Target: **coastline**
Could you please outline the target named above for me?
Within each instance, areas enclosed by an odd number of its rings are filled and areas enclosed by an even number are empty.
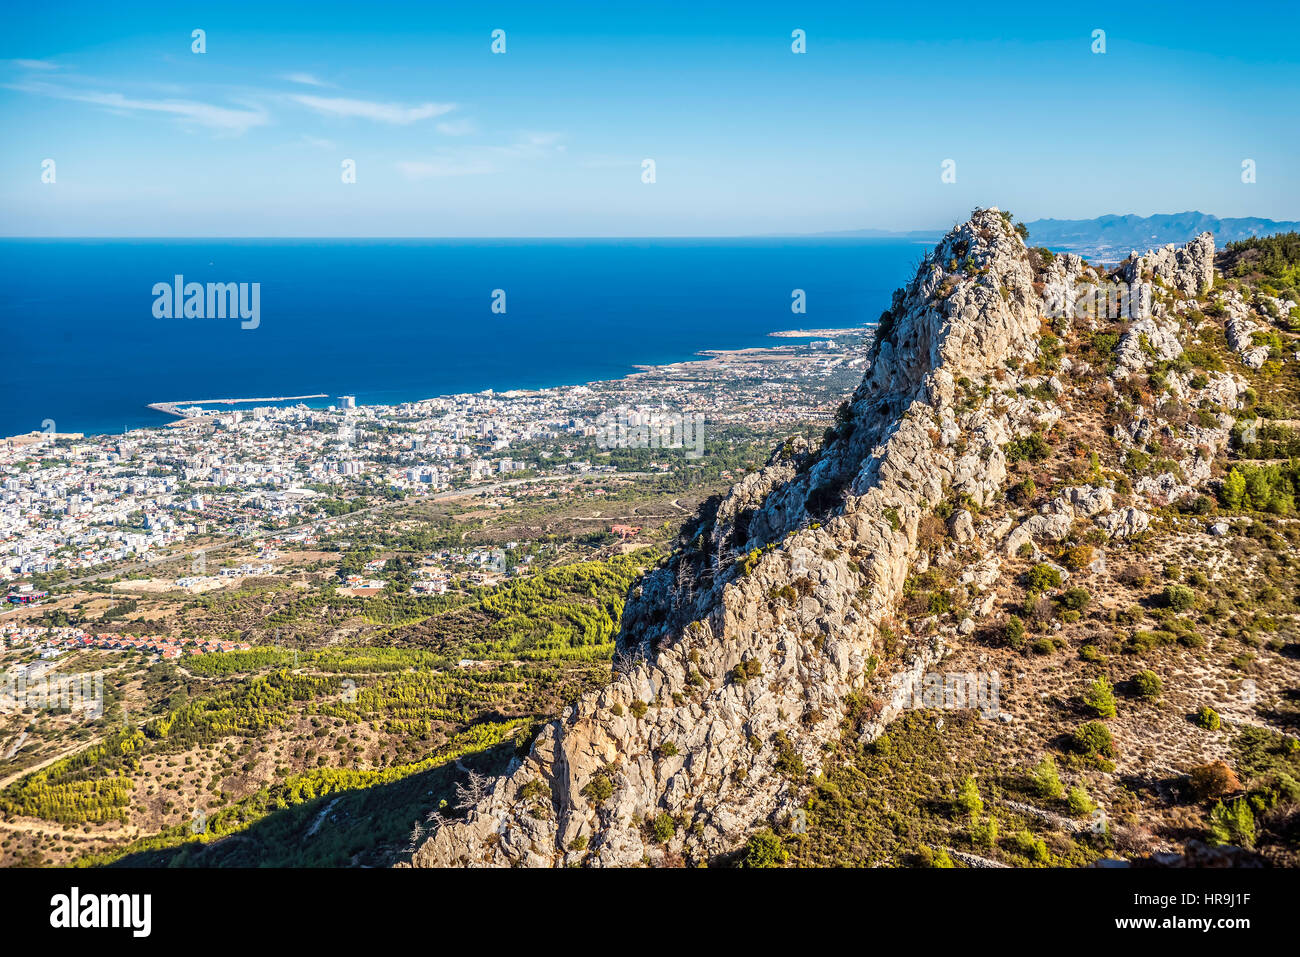
[[[830,337],[862,334],[864,330],[874,328],[874,324],[863,324],[863,326],[843,328],[829,328],[782,330],[768,333],[768,337],[781,338],[805,338]]]
[[[876,319],[916,252],[896,242],[744,242],[712,239],[693,243],[443,243],[393,247],[342,242],[307,248],[292,241],[230,243],[218,261],[233,275],[258,277],[269,297],[258,331],[205,321],[160,321],[141,305],[141,290],[163,262],[198,275],[214,255],[209,244],[126,243],[54,249],[22,246],[9,258],[10,298],[35,304],[30,319],[61,333],[58,345],[15,361],[0,435],[22,434],[56,421],[58,431],[111,436],[167,425],[174,417],[149,405],[196,397],[250,398],[328,393],[354,395],[358,405],[391,405],[492,389],[542,389],[621,377],[643,366],[695,359],[700,349],[754,347],[792,339],[768,334],[849,326]],[[39,298],[49,282],[70,268],[84,281],[49,300]],[[481,290],[510,288],[510,312],[489,315]],[[797,286],[814,292],[809,314],[791,312],[790,289]],[[96,290],[103,307],[92,322],[80,287]],[[300,400],[322,409],[338,398]]]
[[[330,397],[325,393],[315,393],[311,394],[288,396],[241,398],[225,398],[182,400],[174,400],[147,404],[147,407],[168,414],[180,417],[185,417],[180,408],[188,406],[222,405],[237,405],[257,403],[276,403]]]
[[[537,388],[487,388],[473,392],[447,392],[394,402],[365,402],[358,397],[356,409],[387,409],[462,396],[487,394],[512,395],[543,394],[553,391],[580,388],[595,388],[658,374],[715,372],[727,360],[772,361],[790,357],[800,346],[794,343],[725,349],[698,349],[689,358],[670,362],[632,363],[630,371],[621,376],[560,383]],[[173,421],[125,428],[122,432],[78,433],[60,433],[59,438],[73,435],[83,439],[99,439],[135,431],[188,427],[213,419],[213,415],[191,416],[180,410],[188,406],[221,405],[229,406],[265,403],[250,409],[273,407],[277,404],[338,397],[331,393],[321,392],[294,396],[160,401],[145,404],[148,409],[175,417]],[[864,342],[874,333],[875,323],[850,328],[797,330],[778,330],[766,333],[766,337],[780,339],[806,339],[835,336],[863,336]],[[21,440],[38,441],[41,433],[23,433],[15,436],[0,438],[0,443],[14,444]],[[334,403],[326,403],[312,408],[325,408]]]

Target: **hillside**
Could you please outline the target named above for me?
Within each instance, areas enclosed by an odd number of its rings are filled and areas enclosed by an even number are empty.
[[[1007,214],[989,208],[947,233],[881,318],[865,377],[816,446],[796,438],[686,524],[671,558],[634,585],[623,613],[613,681],[567,706],[502,777],[478,782],[458,808],[430,809],[436,831],[412,856],[415,866],[707,864],[1087,864],[1104,857],[1171,863],[1209,843],[1242,847],[1240,862],[1297,863],[1297,615],[1294,412],[1300,390],[1292,328],[1300,309],[1239,277],[1216,276],[1214,236],[1127,260],[1107,274],[1076,257],[1027,248]],[[1115,297],[1130,317],[1078,300],[1082,288],[1147,290]]]

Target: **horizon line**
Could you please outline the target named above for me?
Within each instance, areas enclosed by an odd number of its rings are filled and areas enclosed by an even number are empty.
[[[18,235],[0,235],[0,240],[176,240],[185,241],[208,240],[341,240],[345,241],[368,240],[390,241],[395,240],[626,240],[661,239],[703,240],[714,239],[789,239],[793,238],[820,239],[840,237],[862,239],[900,239],[919,238],[920,234],[941,236],[953,227],[946,227],[933,230],[880,231],[880,235],[851,235],[865,231],[857,229],[810,233],[712,234],[527,235],[284,235],[221,235],[217,236],[125,235],[70,235],[66,236]]]
[[[958,220],[949,226],[891,229],[876,227],[857,227],[806,232],[722,233],[694,234],[666,233],[619,234],[473,235],[426,234],[302,235],[148,235],[92,234],[60,235],[0,234],[0,241],[222,241],[451,241],[684,240],[799,239],[908,239],[917,241],[941,237],[962,222]],[[1185,210],[1174,213],[1105,213],[1090,217],[1070,219],[1047,217],[1021,221],[1027,223],[1088,223],[1110,218],[1134,218],[1142,220],[1187,215],[1203,216],[1225,222],[1237,220],[1264,220],[1282,226],[1296,225],[1300,220],[1278,219],[1263,215],[1239,216],[1222,216],[1197,210]]]

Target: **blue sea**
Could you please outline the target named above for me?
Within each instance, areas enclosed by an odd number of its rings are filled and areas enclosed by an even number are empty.
[[[683,361],[702,351],[780,344],[767,333],[798,328],[836,328],[873,324],[888,305],[893,289],[909,279],[927,247],[917,242],[888,239],[755,239],[515,240],[0,240],[0,323],[7,348],[0,369],[0,437],[49,427],[60,432],[109,433],[171,421],[146,405],[158,401],[328,394],[310,405],[325,406],[350,393],[362,404],[392,403],[484,389],[537,388],[621,377],[638,365]],[[260,325],[242,330],[238,319],[155,318],[153,288],[180,273],[187,282],[260,282]],[[807,314],[791,313],[793,289],[806,292]],[[493,289],[505,291],[505,314],[492,312]]]

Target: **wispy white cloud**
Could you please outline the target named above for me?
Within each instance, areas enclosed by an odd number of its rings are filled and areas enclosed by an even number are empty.
[[[599,154],[581,158],[577,164],[580,168],[589,169],[614,169],[639,168],[643,159],[637,157],[621,157],[604,154]]]
[[[425,103],[418,106],[409,107],[391,103],[385,103],[347,98],[324,97],[295,94],[288,99],[324,115],[363,118],[395,125],[407,125],[418,121],[443,115],[456,109],[455,104],[441,103]]]
[[[522,134],[509,144],[448,147],[440,149],[432,157],[418,160],[400,161],[395,165],[401,173],[411,180],[456,176],[479,175],[498,173],[522,162],[534,161],[565,152],[561,133],[546,132]]]
[[[549,150],[564,151],[564,146],[560,144],[563,134],[556,132],[525,132],[520,135],[514,144],[503,148],[513,152],[526,153],[545,152]]]
[[[279,93],[263,89],[244,89],[228,103],[220,104],[197,98],[184,87],[153,84],[147,96],[105,91],[93,88],[109,82],[88,77],[71,77],[61,74],[61,81],[29,73],[1,87],[53,98],[90,104],[123,114],[155,114],[169,117],[179,124],[200,126],[229,135],[240,135],[252,128],[269,125],[272,121],[268,105],[291,103],[305,107],[321,115],[343,118],[359,118],[390,125],[403,126],[443,116],[457,109],[454,103],[427,102],[409,105],[344,97]],[[445,136],[464,136],[478,133],[478,128],[471,119],[439,121],[437,128]],[[283,79],[305,84],[330,85],[311,74],[289,73]],[[323,149],[335,149],[333,141],[305,135],[302,143]],[[10,60],[11,64],[45,62]]]
[[[125,114],[161,114],[171,117],[183,125],[194,124],[231,135],[241,135],[251,128],[267,125],[271,117],[260,106],[243,104],[238,108],[217,105],[184,98],[144,99],[129,97],[119,93],[78,90],[42,82],[10,84],[10,88],[66,100],[90,104]]]
[[[500,171],[495,165],[483,158],[447,156],[418,161],[400,161],[395,164],[403,175],[412,180],[489,174]]]
[[[58,65],[49,61],[34,59],[11,59],[6,62],[23,69],[34,70],[55,70],[60,69]]]
[[[506,161],[525,160],[535,160],[566,152],[566,147],[561,141],[564,135],[556,132],[527,132],[519,135],[511,144],[484,147],[489,153]]]
[[[269,122],[269,116],[259,109],[235,109],[189,100],[172,99],[166,100],[145,100],[129,98],[116,93],[85,93],[67,97],[74,100],[130,112],[152,112],[172,115],[179,120],[193,122],[206,127],[238,135],[254,127],[265,125]]]
[[[436,128],[438,132],[448,136],[460,136],[471,135],[478,132],[478,127],[472,120],[466,119],[444,121],[437,124]]]
[[[302,144],[321,150],[328,151],[332,151],[336,149],[337,145],[333,140],[306,135],[301,138]]]
[[[303,72],[292,72],[287,74],[283,74],[280,79],[299,84],[317,87],[326,87],[334,85],[320,79],[311,73]]]

